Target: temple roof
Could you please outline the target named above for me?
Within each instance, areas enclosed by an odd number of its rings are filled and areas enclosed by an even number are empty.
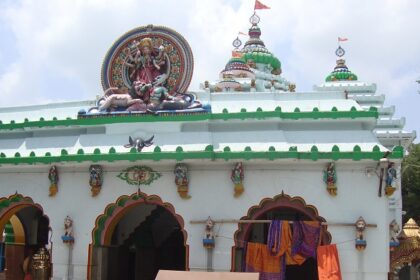
[[[403,229],[401,233],[400,238],[407,238],[416,237],[420,237],[420,230],[419,232],[420,227],[418,225],[414,220],[415,219],[410,218],[407,222],[407,223],[404,224]]]

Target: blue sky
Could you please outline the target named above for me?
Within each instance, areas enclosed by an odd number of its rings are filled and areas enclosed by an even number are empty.
[[[2,86],[0,97],[0,107],[89,99],[102,94],[100,83],[100,73],[102,61],[107,50],[119,36],[133,28],[149,24],[164,25],[178,31],[189,41],[194,54],[195,68],[190,90],[197,89],[200,82],[217,79],[219,73],[230,57],[231,43],[239,31],[247,32],[254,0],[214,0],[210,1],[194,0],[121,0],[117,1],[105,0],[0,0],[0,82]],[[420,23],[420,1],[355,0],[351,1],[337,0],[307,1],[301,0],[264,0],[271,10],[260,10],[262,38],[269,49],[282,61],[283,77],[296,83],[298,91],[310,91],[313,85],[321,83],[335,65],[335,52],[338,35],[350,39],[342,45],[346,52],[347,66],[363,81],[377,83],[378,93],[387,95],[385,105],[396,105],[396,117],[406,116],[405,130],[420,132],[419,112],[420,96],[420,85],[415,82],[420,76],[420,38],[418,34]]]

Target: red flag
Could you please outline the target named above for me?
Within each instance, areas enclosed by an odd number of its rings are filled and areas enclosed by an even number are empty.
[[[242,35],[246,35],[244,36],[249,35],[243,32],[239,31],[239,33],[237,34]]]
[[[261,9],[269,9],[271,8],[267,6],[260,2],[261,1],[255,0],[255,3],[254,10]]]
[[[348,38],[346,38],[338,37],[338,42],[343,42],[348,40]]]

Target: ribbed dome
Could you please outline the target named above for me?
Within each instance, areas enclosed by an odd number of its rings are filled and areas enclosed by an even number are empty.
[[[357,75],[353,74],[348,68],[345,63],[345,59],[337,59],[337,64],[332,72],[327,76],[325,80],[326,82],[341,81],[357,81]]]

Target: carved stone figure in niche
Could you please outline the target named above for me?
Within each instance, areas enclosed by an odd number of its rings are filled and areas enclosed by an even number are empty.
[[[73,222],[72,218],[70,216],[66,216],[66,217],[64,220],[64,235],[62,235],[62,239],[64,243],[73,243],[74,241]]]
[[[50,170],[49,171],[48,178],[50,182],[49,192],[49,196],[55,196],[58,191],[58,183],[59,179],[58,170],[56,166],[51,166]]]
[[[337,179],[335,166],[333,162],[332,162],[330,163],[329,163],[324,171],[323,181],[327,184],[327,191],[328,191],[330,195],[335,196],[337,195],[337,189],[336,185]]]
[[[364,241],[363,233],[366,227],[366,223],[363,217],[359,217],[355,224],[356,230],[356,242],[355,246],[357,250],[361,251],[364,250],[367,245],[367,243],[365,239]]]
[[[385,190],[385,194],[388,196],[390,196],[395,192],[396,188],[397,187],[394,187],[395,180],[397,179],[397,172],[395,168],[394,167],[394,163],[392,162],[390,162],[387,169],[386,184]]]
[[[183,163],[177,163],[174,170],[175,178],[175,183],[177,186],[180,197],[184,199],[188,199],[192,197],[188,194],[189,185],[188,170],[188,169],[187,165]]]
[[[89,168],[89,175],[90,173],[89,183],[91,187],[91,192],[93,197],[97,196],[99,193],[101,189],[103,182],[103,170],[102,166],[98,165],[91,165]]]
[[[244,191],[243,181],[244,179],[244,172],[242,162],[238,162],[232,170],[231,175],[231,179],[235,186],[234,187],[234,195],[235,197],[239,197]]]

